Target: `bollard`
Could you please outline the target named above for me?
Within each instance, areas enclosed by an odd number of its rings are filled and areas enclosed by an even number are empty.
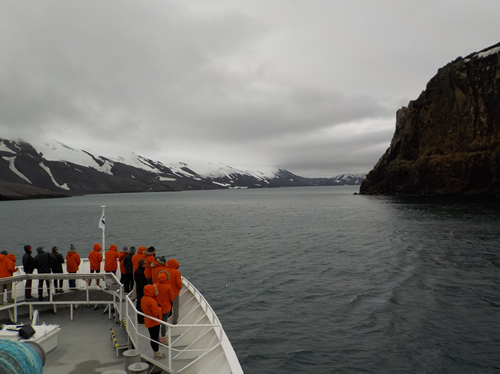
[[[133,373],[129,370],[129,366],[132,364],[141,362],[141,351],[135,349],[131,349],[123,352],[123,356],[125,357],[125,367],[127,374],[131,374]]]
[[[147,369],[148,371],[149,366],[147,363],[139,362],[141,363],[136,363],[132,364],[128,367],[128,371],[129,369],[131,373],[136,374],[147,374]]]

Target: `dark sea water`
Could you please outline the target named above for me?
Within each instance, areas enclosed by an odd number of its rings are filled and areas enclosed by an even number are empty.
[[[23,244],[57,246],[64,255],[74,243],[82,257],[86,257],[94,242],[101,242],[101,230],[97,228],[102,205],[106,205],[106,244],[155,246],[160,254],[178,259],[182,274],[200,289],[220,318],[246,373],[500,373],[500,199],[404,198],[380,196],[355,196],[356,187],[293,188],[86,196],[66,199],[8,202],[0,202],[0,247],[21,257]]]

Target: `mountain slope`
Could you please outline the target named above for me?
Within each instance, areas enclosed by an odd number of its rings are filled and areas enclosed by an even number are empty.
[[[301,186],[353,184],[360,178],[333,181],[335,178],[303,178],[280,168],[269,168],[265,171],[245,170],[222,164],[204,163],[199,161],[191,163],[179,162],[166,164],[131,153],[126,157],[113,157],[97,156],[85,150],[76,149],[59,142],[31,144],[25,142],[0,139],[0,199],[11,199],[27,197],[42,197],[65,196],[99,193],[106,193],[191,190],[233,188],[249,188]]]

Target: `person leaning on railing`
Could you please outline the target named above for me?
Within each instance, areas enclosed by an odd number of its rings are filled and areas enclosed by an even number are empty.
[[[109,247],[108,251],[105,252],[104,265],[104,271],[107,273],[112,273],[116,275],[116,273],[118,266],[118,261],[119,255],[116,244],[111,244]]]
[[[72,244],[70,245],[70,249],[68,252],[66,256],[66,264],[67,272],[71,274],[73,273],[77,273],[81,260],[79,255],[76,250],[75,246]],[[69,279],[69,286],[70,290],[76,290],[76,280],[74,279]]]
[[[100,252],[102,249],[101,245],[97,243],[95,243],[93,247],[93,250],[89,253],[88,257],[90,264],[90,273],[100,273],[101,264],[102,260],[102,255]],[[100,280],[96,278],[96,283],[99,288],[100,285]],[[88,285],[90,286],[92,282],[92,278],[88,280]]]
[[[8,256],[8,251],[0,251],[0,278],[5,278],[12,277],[13,273],[17,270],[14,263]],[[5,289],[7,293],[7,303],[12,303],[13,299],[12,294],[12,283],[11,282],[1,285],[1,290],[2,298],[0,301],[3,305],[3,293]]]
[[[52,255],[44,251],[44,246],[39,246],[41,247],[37,247],[37,254],[34,259],[34,265],[37,270],[38,274],[50,274],[51,272],[52,261],[51,259]],[[44,279],[39,279],[38,282],[39,301],[43,301],[43,289]],[[47,294],[49,295],[50,291],[50,280],[46,279]]]
[[[63,272],[63,265],[65,261],[63,256],[59,253],[58,252],[58,247],[53,245],[52,250],[52,255],[51,259],[53,263],[52,264],[52,272],[55,274],[62,274]],[[56,293],[63,293],[63,279],[54,279],[54,288]]]
[[[23,256],[22,261],[23,267],[25,274],[31,274],[33,273],[35,268],[34,263],[34,259],[32,255],[32,247],[29,245],[25,245],[24,248],[25,253]],[[28,300],[33,298],[32,293],[32,279],[30,278],[26,279],[25,288],[25,299]]]

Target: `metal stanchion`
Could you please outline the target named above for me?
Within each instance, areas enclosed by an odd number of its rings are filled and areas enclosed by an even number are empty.
[[[147,371],[149,367],[150,366],[146,363],[140,362],[142,363],[136,363],[132,364],[128,367],[128,371],[129,369],[131,373],[136,374],[147,374]]]
[[[125,367],[127,374],[132,374],[133,372],[129,370],[129,366],[136,363],[140,363],[141,361],[141,351],[140,351],[136,349],[131,349],[123,352],[123,356],[125,357]]]

